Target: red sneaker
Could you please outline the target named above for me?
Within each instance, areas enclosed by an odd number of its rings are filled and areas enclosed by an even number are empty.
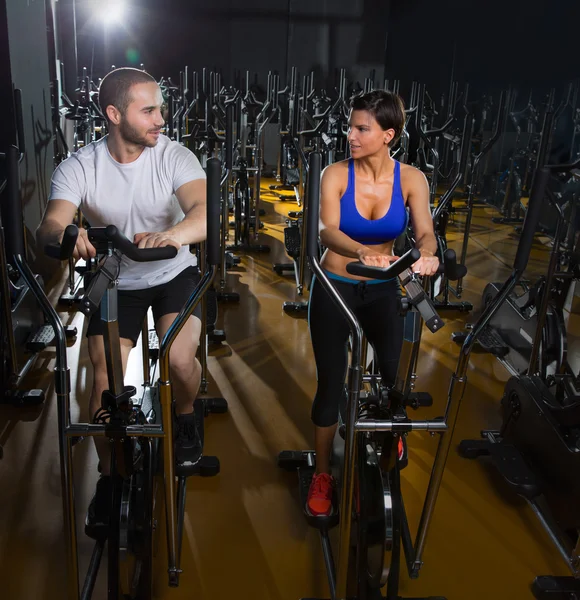
[[[320,474],[314,474],[310,485],[307,502],[307,510],[311,516],[330,516],[332,513],[332,500],[334,488],[334,478],[325,472]]]
[[[408,452],[407,445],[405,437],[401,436],[398,442],[398,453],[399,469],[401,470],[405,468],[408,464]]]

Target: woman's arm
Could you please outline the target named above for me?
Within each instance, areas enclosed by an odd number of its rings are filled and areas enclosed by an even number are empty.
[[[431,275],[435,274],[439,265],[439,260],[434,256],[437,250],[437,244],[435,236],[429,202],[429,190],[427,180],[422,172],[412,167],[408,167],[405,171],[405,186],[407,193],[407,202],[410,212],[411,221],[415,235],[416,248],[421,252],[421,258],[413,266],[413,270],[423,275]]]

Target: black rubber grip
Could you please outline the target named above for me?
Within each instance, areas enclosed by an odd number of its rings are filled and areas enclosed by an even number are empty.
[[[75,248],[78,235],[78,227],[72,223],[65,229],[61,244],[52,244],[45,246],[44,250],[46,255],[57,260],[68,260],[73,254]]]
[[[15,112],[17,131],[17,143],[20,154],[24,154],[26,150],[24,127],[23,107],[22,96],[22,91],[17,88],[14,91]]]
[[[20,150],[12,145],[8,147],[6,155],[7,166],[6,164],[7,181],[6,196],[1,202],[2,218],[5,234],[6,253],[10,260],[12,256],[17,255],[24,256],[25,250],[24,236],[23,209],[20,194],[20,185],[19,162]]]
[[[104,235],[107,240],[112,242],[113,246],[130,259],[137,262],[146,262],[171,259],[177,255],[177,249],[173,246],[169,246],[157,248],[146,248],[140,249],[133,243],[113,225],[108,225],[104,230]],[[103,240],[99,232],[93,232],[93,228],[88,230],[89,240]]]
[[[226,169],[231,171],[233,167],[233,141],[234,133],[233,129],[234,125],[234,113],[235,107],[233,102],[226,107],[226,140],[225,157]]]
[[[526,212],[516,255],[514,262],[514,269],[523,272],[527,265],[532,246],[535,233],[538,225],[540,213],[550,177],[550,171],[546,168],[537,168],[535,175],[527,209]]]
[[[353,262],[346,265],[347,272],[354,275],[376,279],[386,280],[395,278],[405,270],[412,266],[421,256],[420,251],[414,248],[406,253],[387,268],[366,265],[361,262]]]
[[[216,265],[220,264],[220,215],[221,205],[220,190],[221,164],[218,158],[212,158],[207,161],[207,230],[206,253],[206,262],[210,265]]]
[[[318,152],[312,152],[309,156],[309,165],[307,185],[307,256],[310,258],[318,259],[319,251],[319,245],[318,241],[319,235],[320,188],[321,176],[322,155]]]
[[[463,265],[457,264],[456,252],[452,249],[448,248],[444,253],[443,262],[438,269],[438,273],[444,273],[448,280],[456,281],[464,277],[467,273],[467,268]]]

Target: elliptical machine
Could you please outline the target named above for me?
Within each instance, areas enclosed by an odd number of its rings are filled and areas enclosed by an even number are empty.
[[[380,587],[387,586],[387,600],[399,599],[399,571],[404,550],[407,569],[412,578],[419,577],[427,534],[441,482],[453,432],[448,422],[454,424],[457,407],[453,401],[448,402],[445,417],[421,421],[408,419],[405,405],[396,393],[384,404],[366,405],[360,402],[363,371],[361,366],[362,334],[360,326],[331,283],[319,263],[318,227],[321,155],[315,151],[309,158],[308,201],[309,205],[307,245],[310,266],[324,287],[347,317],[352,332],[352,346],[348,377],[348,395],[343,424],[339,426],[334,446],[343,458],[337,466],[340,495],[339,511],[329,517],[306,517],[309,523],[320,531],[330,591],[332,600],[360,599],[373,600],[383,598]],[[406,518],[400,484],[399,437],[412,431],[426,431],[440,434],[440,440],[427,492],[417,536],[414,545]],[[299,471],[301,502],[305,505],[307,493],[314,470],[316,457],[313,452],[285,451],[279,455],[278,463],[281,468]],[[389,279],[403,272],[419,258],[419,252],[412,250],[386,270],[355,263],[348,264],[347,270],[352,274],[379,279]],[[338,524],[340,532],[338,560],[335,565],[328,531]],[[434,332],[443,325],[434,310],[429,324]]]
[[[112,226],[89,231],[90,239],[105,256],[89,284],[81,306],[82,312],[91,313],[100,305],[102,318],[107,321],[105,344],[110,389],[103,394],[103,411],[94,423],[71,423],[70,406],[70,375],[67,365],[65,333],[59,317],[25,263],[18,261],[17,265],[54,329],[57,340],[55,387],[57,394],[62,495],[67,556],[67,597],[71,600],[89,600],[92,595],[105,543],[108,547],[108,600],[153,600],[152,558],[160,528],[163,505],[165,510],[168,571],[168,586],[177,587],[180,581],[186,486],[185,478],[192,474],[215,475],[220,471],[217,457],[202,456],[198,463],[190,465],[175,464],[173,443],[172,392],[169,363],[169,351],[173,341],[213,281],[219,261],[220,162],[212,158],[207,163],[208,181],[207,218],[208,222],[207,260],[201,280],[161,342],[159,351],[160,375],[156,388],[142,404],[133,398],[136,389],[123,385],[118,327],[116,323],[116,279],[122,253],[137,261],[168,259],[177,254],[174,247],[139,249]],[[112,487],[110,521],[106,536],[95,535],[96,541],[82,592],[79,588],[79,567],[73,481],[72,449],[83,437],[106,436],[112,443]],[[77,232],[72,224],[66,231],[61,245],[46,249],[55,258],[67,260],[74,250]],[[209,412],[225,412],[228,404],[222,399],[213,402],[197,399],[194,408],[198,425]]]
[[[538,376],[538,359],[543,340],[544,324],[539,317],[526,376],[514,376],[507,382],[501,403],[503,411],[503,423],[500,431],[483,431],[481,440],[463,440],[458,451],[465,458],[488,456],[511,488],[529,503],[572,572],[573,577],[537,577],[532,588],[535,597],[540,600],[572,600],[580,597],[580,442],[580,375],[574,374],[566,361],[558,372],[546,378]],[[449,396],[460,402],[464,393],[469,357],[475,343],[508,300],[526,268],[547,188],[551,174],[568,173],[580,166],[580,159],[573,164],[545,166],[537,168],[513,269],[512,274],[489,303],[463,343],[459,362],[452,379]]]

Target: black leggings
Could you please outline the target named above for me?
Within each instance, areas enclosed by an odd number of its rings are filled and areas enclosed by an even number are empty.
[[[311,287],[309,307],[309,324],[317,371],[318,386],[312,409],[311,417],[314,424],[320,427],[328,427],[337,423],[340,399],[344,396],[344,386],[347,368],[348,350],[347,346],[350,330],[347,320],[320,283],[316,278]],[[346,303],[355,315],[368,341],[372,344],[384,385],[394,385],[402,347],[404,320],[399,314],[399,300],[401,293],[397,279],[379,283],[351,282],[332,279],[333,283]]]

